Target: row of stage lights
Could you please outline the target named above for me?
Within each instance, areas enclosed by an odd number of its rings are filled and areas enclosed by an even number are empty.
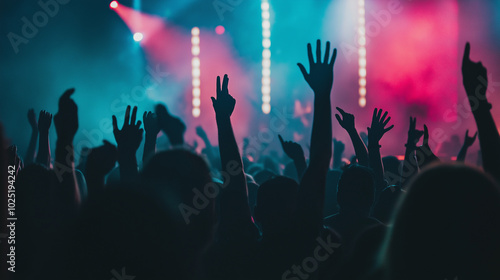
[[[262,99],[262,113],[269,114],[271,110],[271,53],[270,49],[271,43],[271,39],[270,6],[268,0],[261,0],[262,34],[262,83],[261,87]],[[366,52],[365,19],[365,0],[358,0],[358,42],[359,46],[358,50],[359,56],[359,106],[363,108],[366,104]],[[192,106],[193,104],[192,115],[199,118],[201,112],[200,107],[201,102],[200,98],[201,94],[200,83],[200,60],[199,56],[200,52],[200,29],[194,26],[191,31],[191,40],[192,46],[191,50],[192,56]],[[144,38],[143,33],[137,32],[133,34],[134,41],[139,42]],[[222,35],[225,31],[224,27],[219,25],[214,29],[217,34]],[[110,8],[115,9],[119,6],[117,1],[110,2]]]

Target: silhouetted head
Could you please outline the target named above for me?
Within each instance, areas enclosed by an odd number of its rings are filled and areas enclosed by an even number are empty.
[[[257,195],[257,203],[254,211],[256,220],[260,223],[264,234],[268,231],[278,231],[290,224],[291,217],[295,213],[297,205],[297,199],[298,185],[296,181],[287,177],[279,176],[265,182],[259,187]]]
[[[352,165],[347,168],[343,172],[338,183],[337,199],[341,213],[351,214],[368,215],[374,201],[374,193],[375,189],[373,172],[369,168],[358,165]]]
[[[171,227],[176,227],[179,231],[184,232],[179,237],[179,242],[185,242],[189,244],[189,248],[196,248],[200,251],[211,239],[215,219],[214,200],[220,191],[220,186],[212,181],[209,169],[205,161],[199,156],[187,150],[178,149],[158,153],[151,158],[143,170],[142,176],[142,180],[145,190],[153,195],[164,208],[173,223]]]
[[[377,219],[383,223],[387,225],[391,222],[391,219],[396,208],[396,206],[404,192],[401,187],[396,185],[392,185],[384,189],[380,194],[377,202],[374,206],[373,211],[373,217]]]
[[[169,212],[150,196],[122,185],[115,188],[108,188],[97,199],[90,201],[82,211],[72,235],[62,253],[62,269],[60,279],[98,279],[107,280],[115,278],[132,279],[127,276],[139,279],[160,279],[165,277],[175,279],[186,279],[186,271],[194,271],[197,266],[193,266],[196,256],[183,235],[186,230],[177,224],[176,217]],[[198,240],[192,240],[195,244]]]
[[[382,158],[382,159],[384,170],[384,176],[385,180],[389,183],[389,185],[397,184],[399,182],[400,178],[400,169],[401,163],[399,159],[398,161],[398,158],[394,156],[386,156]]]
[[[500,193],[497,185],[481,171],[462,165],[443,164],[432,167],[421,173],[411,185],[400,205],[394,220],[392,230],[388,236],[382,256],[390,279],[500,279]]]
[[[253,177],[256,183],[260,185],[269,180],[275,177],[275,173],[270,170],[266,169],[265,169],[257,172]]]
[[[289,161],[285,166],[283,173],[284,176],[291,178],[297,181],[299,181],[298,177],[297,170],[293,161]]]

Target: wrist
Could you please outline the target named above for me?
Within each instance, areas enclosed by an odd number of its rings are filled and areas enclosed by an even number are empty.
[[[145,136],[145,142],[156,142],[157,138],[157,134],[151,133],[146,133]]]

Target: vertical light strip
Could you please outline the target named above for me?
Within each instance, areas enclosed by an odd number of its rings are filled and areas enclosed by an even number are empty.
[[[192,36],[191,40],[192,46],[192,78],[192,106],[193,104],[192,113],[193,117],[200,117],[200,92],[201,94],[200,87],[200,61],[199,57],[200,51],[200,36],[199,38],[200,31],[198,27],[193,27],[191,31]]]
[[[366,40],[365,17],[365,0],[358,0],[358,45],[359,61],[358,59],[359,67],[359,107],[365,107],[366,103],[366,77],[367,73],[366,68]]]
[[[271,34],[270,27],[270,19],[269,4],[267,0],[262,0],[261,3],[262,25],[262,44],[263,48],[262,57],[262,89],[261,87],[262,95],[262,110],[264,114],[269,114],[271,110],[270,100],[271,100],[270,94],[271,90],[271,80],[270,76],[271,56],[270,48],[271,42],[270,38]]]

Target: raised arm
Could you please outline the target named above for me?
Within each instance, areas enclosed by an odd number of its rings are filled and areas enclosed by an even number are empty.
[[[130,117],[131,106],[128,106],[126,110],[124,121],[122,129],[118,129],[116,116],[113,114],[113,133],[117,144],[119,168],[120,172],[120,180],[125,183],[135,182],[139,179],[138,172],[138,168],[136,156],[137,149],[139,148],[143,135],[143,129],[140,128],[141,124],[141,120],[136,122],[137,107],[133,107],[132,116]]]
[[[417,148],[417,143],[424,133],[424,131],[418,130],[416,128],[416,118],[410,117],[410,123],[408,133],[407,143],[405,145],[405,154],[401,172],[401,179],[400,184],[403,186],[407,184],[410,180],[418,171],[418,167],[415,158],[415,151]]]
[[[461,148],[457,156],[456,162],[464,162],[465,160],[468,149],[475,141],[477,136],[477,131],[471,138],[468,134],[469,130],[466,130],[466,132],[463,146]]]
[[[359,164],[365,166],[369,166],[368,152],[366,147],[355,127],[355,120],[354,115],[346,112],[342,109],[338,107],[335,108],[342,114],[342,118],[336,113],[335,116],[340,125],[347,131],[349,135],[353,145],[357,159]]]
[[[142,159],[143,167],[148,159],[154,155],[156,151],[156,146],[157,136],[160,130],[156,114],[155,114],[150,111],[145,111],[143,115],[144,128],[145,132],[145,139],[144,150]]]
[[[60,183],[60,188],[62,199],[61,203],[65,204],[62,208],[69,209],[76,209],[79,205],[81,201],[79,188],[76,180],[74,158],[74,152],[73,141],[79,125],[78,118],[78,108],[75,102],[71,99],[71,95],[74,93],[75,89],[67,89],[59,99],[59,109],[57,113],[54,117],[54,123],[57,135],[56,150],[56,155],[54,169]]]
[[[117,147],[104,139],[102,146],[96,147],[91,149],[88,155],[86,165],[86,179],[88,191],[88,199],[92,200],[99,196],[104,189],[105,181],[105,177],[115,166],[117,159]]]
[[[424,124],[423,144],[417,148],[416,153],[416,158],[419,168],[425,167],[429,164],[439,160],[439,159],[432,151],[428,143],[429,139],[429,135],[427,126],[425,125]]]
[[[186,129],[185,125],[181,119],[170,114],[165,106],[159,103],[155,108],[155,112],[157,116],[159,125],[161,130],[163,130],[169,139],[171,145],[175,147],[175,146],[179,147],[184,144],[184,133]]]
[[[323,61],[321,54],[321,42],[317,39],[316,52],[316,61],[314,61],[312,51],[311,44],[308,44],[309,74],[303,65],[299,63],[298,65],[306,81],[314,92],[314,108],[310,152],[310,158],[309,165],[300,183],[298,207],[299,215],[298,219],[305,227],[314,231],[310,233],[316,234],[322,225],[322,219],[325,187],[327,174],[332,155],[332,131],[331,108],[331,101],[330,97],[333,83],[333,69],[337,52],[335,48],[330,60],[330,42],[327,42]]]
[[[234,134],[230,118],[235,106],[236,100],[229,94],[228,87],[228,76],[224,75],[221,87],[220,76],[217,77],[216,88],[216,98],[211,97],[216,116],[222,171],[226,173],[224,180],[224,189],[221,198],[221,224],[228,225],[234,228],[240,226],[244,229],[248,226],[253,226],[253,223],[248,200],[246,179],[244,174],[242,161]]]
[[[333,168],[340,169],[342,166],[342,162],[343,154],[345,149],[345,145],[342,141],[338,140],[335,138],[333,138]]]
[[[283,150],[288,157],[292,159],[296,168],[299,181],[301,181],[304,173],[307,167],[306,161],[303,149],[302,148],[298,143],[291,141],[285,141],[283,140],[281,135],[278,135]]]
[[[51,157],[50,150],[49,133],[49,129],[51,125],[52,121],[52,114],[43,110],[39,114],[38,124],[39,138],[39,146],[38,153],[36,158],[36,162],[44,165],[50,168]]]
[[[35,160],[36,148],[36,144],[38,137],[38,126],[35,113],[34,114],[34,109],[29,109],[28,114],[28,120],[31,127],[32,131],[27,151],[25,157],[24,161],[26,165],[33,163]]]
[[[387,110],[382,116],[382,109],[377,110],[377,108],[375,108],[373,113],[371,126],[368,129],[368,146],[370,167],[371,167],[375,174],[376,188],[378,194],[386,187],[384,179],[384,170],[382,161],[380,153],[380,147],[381,147],[379,143],[384,134],[392,129],[395,125],[392,125],[386,128],[391,118],[392,117],[387,117],[388,113]]]
[[[205,154],[207,158],[210,163],[212,168],[220,169],[220,166],[217,166],[217,162],[216,157],[213,146],[212,145],[205,131],[201,126],[197,126],[196,129],[196,134],[201,138],[205,145]]]
[[[500,136],[490,111],[492,106],[488,101],[486,96],[488,84],[487,73],[487,69],[483,66],[481,62],[474,62],[470,60],[470,45],[468,42],[465,48],[462,65],[463,82],[477,126],[480,146],[482,154],[483,166],[484,170],[500,181]]]

